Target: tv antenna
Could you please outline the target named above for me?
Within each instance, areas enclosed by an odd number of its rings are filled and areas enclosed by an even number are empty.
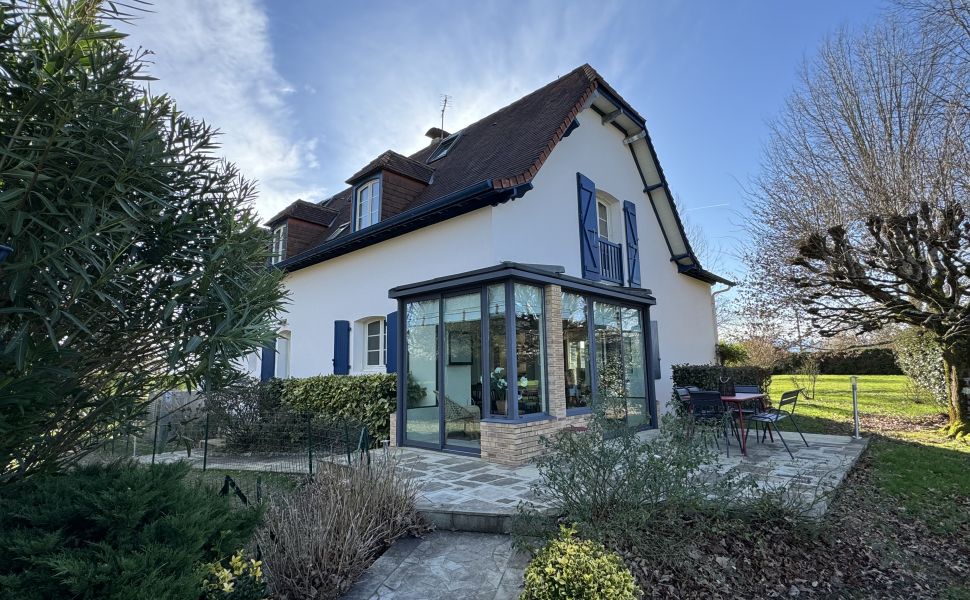
[[[444,119],[445,113],[450,101],[453,100],[451,96],[444,94],[441,97],[441,130],[445,132],[444,125]]]

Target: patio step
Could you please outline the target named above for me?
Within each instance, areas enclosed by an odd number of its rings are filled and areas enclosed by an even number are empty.
[[[438,530],[480,533],[509,534],[512,516],[512,512],[494,511],[475,511],[456,509],[438,506],[418,506],[418,513]]]

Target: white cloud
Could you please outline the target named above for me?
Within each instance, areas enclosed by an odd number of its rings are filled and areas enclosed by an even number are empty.
[[[222,131],[220,152],[239,167],[246,176],[259,180],[260,193],[256,208],[265,219],[297,198],[321,199],[324,191],[307,171],[317,169],[316,138],[304,136],[295,123],[286,101],[296,88],[273,68],[273,52],[264,11],[252,0],[167,0],[153,6],[131,25],[122,27],[129,33],[128,45],[153,51],[150,73],[159,79],[151,84],[152,93],[170,93],[184,112],[212,124]]]
[[[454,98],[445,116],[445,130],[455,131],[506,105],[588,61],[621,90],[624,79],[640,75],[630,71],[630,64],[643,64],[645,56],[629,57],[629,45],[617,42],[615,29],[624,24],[619,4],[599,3],[589,10],[564,9],[559,3],[541,0],[513,4],[474,4],[439,12],[427,6],[385,14],[370,14],[367,36],[339,32],[329,42],[331,50],[353,46],[354,52],[341,54],[342,65],[328,74],[333,80],[335,111],[343,120],[327,141],[327,149],[342,149],[334,159],[346,175],[353,172],[387,148],[408,154],[430,142],[422,135],[430,127],[440,125],[440,96],[445,93]]]

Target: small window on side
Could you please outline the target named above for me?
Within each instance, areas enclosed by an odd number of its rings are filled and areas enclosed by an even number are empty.
[[[272,252],[271,261],[274,264],[280,262],[286,258],[287,224],[285,223],[273,229],[272,233],[271,252]]]

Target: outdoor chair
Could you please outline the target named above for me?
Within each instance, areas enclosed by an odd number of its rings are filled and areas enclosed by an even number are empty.
[[[772,428],[778,435],[792,459],[794,459],[794,456],[783,437],[778,427],[778,422],[786,419],[790,419],[794,427],[807,447],[809,446],[793,415],[797,404],[798,397],[802,394],[803,390],[799,389],[784,393],[778,402],[778,406],[764,410],[748,417],[749,421],[756,423],[760,423],[767,427],[769,434]],[[758,438],[763,442],[763,434]],[[787,409],[784,407],[791,407]]]
[[[737,436],[733,421],[725,407],[718,392],[708,391],[692,391],[689,397],[690,411],[692,418],[692,423],[698,423],[720,429],[724,436],[727,455],[730,456],[730,440],[728,430],[729,423],[732,431]],[[719,446],[715,434],[715,444]]]
[[[689,391],[684,387],[674,387],[674,393],[676,394],[676,398],[680,403],[681,406],[685,411],[689,409],[690,395]]]
[[[745,393],[758,394],[762,393],[760,386],[754,385],[735,385],[735,392],[739,394]],[[743,416],[747,419],[752,415],[762,411],[770,407],[770,401],[766,396],[763,400],[761,409],[747,408],[742,409]],[[762,422],[761,427],[766,429],[766,426]],[[769,434],[773,443],[773,434]]]
[[[762,392],[759,386],[755,385],[735,385],[735,389],[736,393],[752,393],[757,394]]]
[[[473,433],[478,433],[480,415],[476,406],[465,406],[458,403],[445,396],[445,406],[446,422],[455,424],[461,427],[464,434],[468,436]],[[472,431],[468,431],[471,427]]]

